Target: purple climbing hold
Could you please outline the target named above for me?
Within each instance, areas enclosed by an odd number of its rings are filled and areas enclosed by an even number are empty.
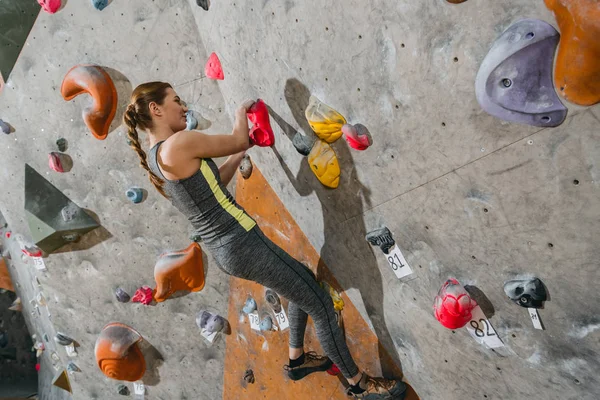
[[[566,117],[568,109],[561,103],[554,89],[552,75],[554,55],[559,39],[559,33],[549,24],[541,20],[525,19],[510,25],[494,43],[481,65],[476,78],[475,86],[477,99],[481,107],[488,113],[503,120],[543,127],[554,127],[560,125]]]
[[[120,287],[115,290],[115,295],[118,301],[124,303],[129,302],[130,300],[130,295],[121,288]]]
[[[6,134],[10,134],[11,130],[10,125],[2,120],[1,118],[0,120],[0,128],[2,131],[2,132]]]
[[[216,332],[220,332],[224,330],[228,323],[224,318],[217,314],[211,313],[205,310],[202,311],[197,314],[196,322],[198,327],[207,331],[211,333]]]

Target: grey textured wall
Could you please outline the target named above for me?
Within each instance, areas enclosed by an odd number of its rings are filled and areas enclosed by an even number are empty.
[[[75,167],[67,174],[48,173],[47,178],[79,205],[94,212],[111,237],[102,241],[98,231],[85,242],[101,242],[88,249],[52,255],[47,260],[48,272],[40,276],[55,328],[70,334],[82,344],[77,362],[83,373],[72,376],[76,398],[114,399],[116,383],[104,378],[93,362],[93,343],[103,325],[113,319],[133,325],[166,358],[148,390],[148,398],[219,398],[221,389],[223,344],[207,349],[194,327],[193,314],[206,305],[225,313],[228,289],[225,276],[208,260],[208,283],[203,292],[172,300],[155,307],[116,303],[111,291],[119,284],[130,290],[151,282],[155,256],[163,250],[185,247],[189,228],[184,218],[153,192],[142,205],[128,204],[123,192],[132,184],[151,189],[119,127],[102,143],[88,134],[79,114],[85,98],[66,104],[58,93],[64,72],[77,63],[94,62],[119,71],[121,92],[150,79],[170,80],[189,103],[213,123],[208,132],[229,131],[231,111],[246,97],[262,97],[271,107],[277,142],[275,149],[251,149],[251,156],[387,348],[394,353],[421,399],[491,399],[541,397],[552,399],[596,399],[600,393],[598,372],[599,305],[597,292],[599,248],[600,108],[571,107],[566,123],[552,130],[506,123],[484,113],[475,101],[474,80],[479,66],[496,37],[513,22],[528,17],[556,23],[541,1],[511,0],[496,2],[473,0],[454,6],[443,0],[356,2],[283,1],[214,2],[206,13],[192,1],[114,1],[100,13],[87,2],[69,1],[59,14],[40,16],[0,100],[1,117],[17,128],[13,135],[0,137],[0,177],[2,210],[15,230],[27,233],[22,210],[24,161],[45,173],[47,155],[59,135],[68,138]],[[311,93],[341,112],[352,123],[362,122],[373,133],[374,145],[365,152],[355,152],[341,140],[333,145],[342,165],[341,187],[332,191],[321,186],[289,139],[298,130],[311,135],[302,112]],[[447,331],[432,316],[432,301],[443,281],[451,275],[480,290],[492,303],[495,312],[488,316],[507,348],[494,353],[475,343],[465,330]],[[526,311],[511,303],[502,292],[503,281],[528,274],[542,278],[552,295],[541,315],[547,330],[534,331]],[[396,280],[381,253],[364,242],[364,233],[385,223],[394,233],[418,279],[404,283]],[[211,51],[218,52],[225,70],[225,81],[217,83],[202,79],[203,64]]]

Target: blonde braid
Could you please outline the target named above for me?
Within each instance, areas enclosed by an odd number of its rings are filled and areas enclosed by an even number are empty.
[[[124,115],[124,121],[128,129],[128,135],[130,147],[138,154],[140,161],[140,165],[148,172],[150,181],[163,197],[168,198],[168,196],[163,187],[164,181],[153,172],[150,169],[147,162],[147,156],[141,147],[139,140],[138,133],[136,129],[137,125],[137,114],[135,104],[130,104],[127,109]]]

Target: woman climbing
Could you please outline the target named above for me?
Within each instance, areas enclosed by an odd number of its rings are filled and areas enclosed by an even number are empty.
[[[237,203],[226,187],[233,177],[246,151],[250,146],[247,112],[253,101],[246,101],[236,111],[233,132],[228,135],[208,135],[195,131],[186,131],[186,116],[187,108],[168,83],[150,82],[138,86],[134,91],[124,117],[131,147],[137,152],[142,166],[148,173],[152,183],[161,194],[171,200],[174,206],[187,217],[218,264],[227,274],[256,282],[273,290],[289,300],[288,316],[290,327],[289,350],[289,364],[284,367],[290,379],[298,380],[313,372],[326,371],[335,363],[350,384],[348,394],[359,399],[403,399],[407,387],[402,381],[371,377],[360,371],[353,360],[337,322],[331,297],[318,284],[312,271],[289,255],[265,236],[255,222]],[[318,338],[327,356],[319,356],[312,352],[304,352],[304,335],[309,314],[314,322]],[[137,129],[147,131],[150,148],[148,158],[140,145]],[[230,156],[221,167],[217,167],[212,158]]]

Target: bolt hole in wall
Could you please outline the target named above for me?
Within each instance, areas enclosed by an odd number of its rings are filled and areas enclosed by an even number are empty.
[[[579,185],[580,181],[579,183],[579,180],[575,179],[574,181],[573,179],[573,184],[575,185]]]
[[[554,246],[553,243],[548,243],[548,247],[551,248],[555,247]]]
[[[454,59],[454,62],[458,62],[458,57],[454,57],[453,61]]]

